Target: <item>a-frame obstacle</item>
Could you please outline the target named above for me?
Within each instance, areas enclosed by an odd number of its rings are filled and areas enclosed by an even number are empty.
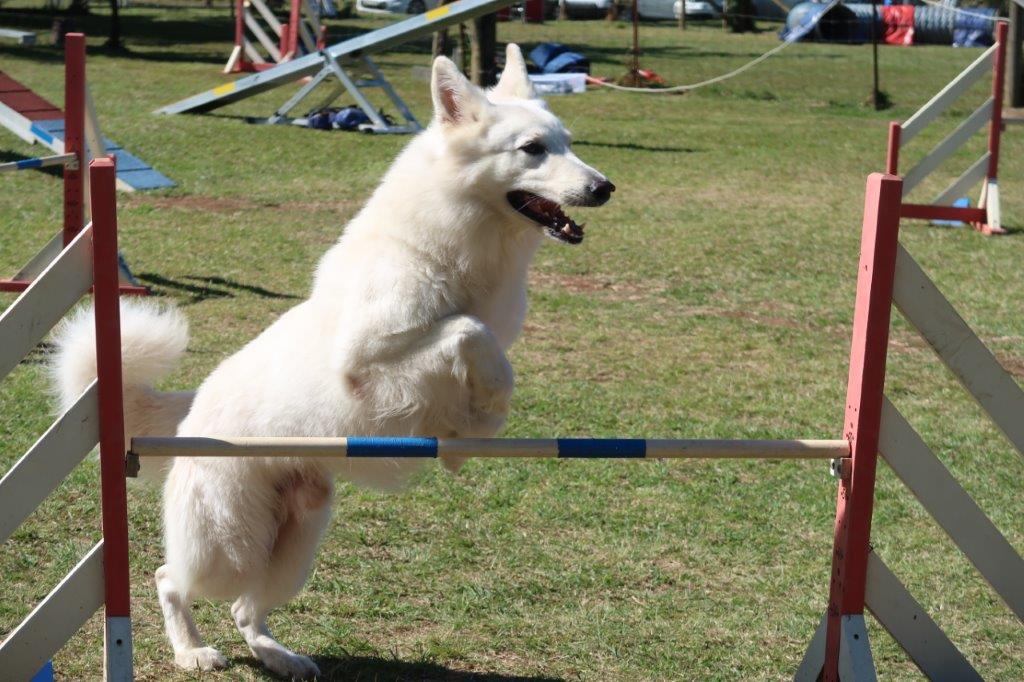
[[[347,91],[372,122],[363,129],[370,132],[391,133],[413,133],[422,129],[420,124],[369,56],[462,22],[493,12],[510,4],[513,0],[459,0],[450,4],[439,6],[426,12],[277,65],[271,68],[220,86],[157,110],[161,114],[204,113],[310,76],[311,80],[296,92],[270,116],[259,121],[269,123],[294,123],[305,125],[309,113],[329,106]],[[364,91],[368,88],[381,88],[405,121],[397,126],[389,123],[368,100]],[[328,94],[297,116],[292,112],[320,86],[334,81]],[[363,78],[350,72],[354,64],[370,78]]]
[[[81,457],[79,449],[100,439],[104,508],[104,543],[89,555],[104,551],[108,637],[107,680],[127,679],[125,642],[130,647],[125,508],[122,476],[135,472],[140,456],[436,457],[444,453],[471,457],[620,458],[706,458],[831,459],[832,470],[840,478],[828,605],[796,674],[798,680],[872,680],[876,677],[863,610],[867,607],[928,678],[958,680],[981,679],[979,674],[869,546],[877,460],[879,453],[1019,619],[1024,620],[1024,562],[883,393],[892,305],[896,305],[1023,456],[1024,446],[1024,393],[898,242],[903,190],[900,177],[875,173],[867,182],[843,439],[802,441],[603,439],[265,438],[133,438],[129,452],[124,451],[117,332],[116,247],[112,238],[96,246],[97,340],[99,379],[0,483],[0,518],[5,536],[53,489]],[[95,559],[87,558],[74,573],[74,580],[91,581],[90,598],[72,602],[67,589],[59,586],[0,646],[0,667],[20,679],[39,669],[101,601],[94,595],[102,580]],[[54,272],[78,272],[78,290],[52,286],[55,275],[44,275],[0,319],[0,333],[18,342],[0,353],[0,375],[6,374],[89,285],[81,242],[94,233],[86,229],[53,265]],[[94,197],[106,202],[94,217],[95,240],[114,224],[111,164],[97,161]],[[95,416],[77,450],[65,448],[61,468],[49,464],[56,438],[65,438],[86,414]],[[69,605],[77,607],[75,620],[56,616]]]
[[[984,127],[988,127],[987,151],[928,204],[908,203],[903,206],[903,218],[967,222],[986,235],[1005,234],[1001,221],[998,176],[1001,137],[1004,125],[1003,110],[1008,28],[1006,22],[998,22],[995,29],[995,43],[952,80],[929,101],[903,123],[894,122],[890,124],[887,154],[886,173],[899,175],[900,152],[907,143],[954,103],[974,84],[990,72],[992,80],[990,96],[914,166],[902,174],[905,196]],[[982,189],[977,208],[954,206],[955,200],[981,181]]]

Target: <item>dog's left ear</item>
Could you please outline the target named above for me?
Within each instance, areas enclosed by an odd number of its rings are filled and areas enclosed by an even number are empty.
[[[503,97],[525,99],[533,99],[535,94],[532,84],[529,79],[525,61],[518,45],[514,43],[508,43],[506,49],[506,57],[505,66],[498,83],[493,90],[496,95]]]
[[[451,60],[443,56],[438,56],[433,65],[431,86],[435,118],[444,124],[453,125],[478,120],[488,104],[486,98],[481,90],[468,81]]]

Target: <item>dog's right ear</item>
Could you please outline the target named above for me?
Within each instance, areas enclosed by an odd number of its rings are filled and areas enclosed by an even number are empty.
[[[440,56],[435,59],[433,66],[431,87],[435,119],[446,125],[455,125],[470,121],[478,120],[487,102],[482,92],[465,77],[451,60],[444,56]]]
[[[506,62],[498,83],[494,89],[494,93],[500,96],[521,99],[533,99],[536,95],[529,78],[527,67],[520,48],[514,43],[508,43],[506,50]]]

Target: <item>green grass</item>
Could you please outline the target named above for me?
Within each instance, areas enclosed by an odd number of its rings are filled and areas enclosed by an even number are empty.
[[[587,215],[588,239],[580,248],[544,247],[534,269],[527,329],[511,355],[519,383],[506,436],[837,437],[841,429],[864,178],[883,167],[887,121],[904,119],[979,53],[929,46],[881,50],[882,82],[896,106],[880,114],[862,107],[871,83],[869,47],[799,44],[734,80],[684,96],[630,96],[604,91],[553,99],[550,106],[574,129],[576,151],[619,185],[613,202]],[[793,672],[826,602],[835,486],[824,464],[755,462],[476,462],[455,478],[432,470],[414,490],[392,497],[340,486],[333,521],[305,592],[272,616],[272,628],[285,643],[314,656],[329,680],[581,679],[585,680],[782,679]],[[120,197],[121,248],[140,277],[188,313],[194,336],[185,362],[165,387],[194,387],[213,367],[305,294],[316,262],[365,199],[406,139],[245,125],[237,115],[266,115],[288,95],[276,91],[205,117],[153,117],[157,107],[221,83],[231,32],[226,9],[130,7],[123,12],[130,54],[105,55],[94,37],[88,66],[93,93],[106,133],[180,183],[174,191]],[[879,553],[987,679],[1024,678],[1020,624],[883,464],[880,468],[873,542]],[[1024,517],[1017,513],[1022,462],[906,324],[895,321],[888,393],[1016,547],[1024,549]],[[1024,240],[909,224],[902,240],[1009,368],[1024,373]],[[97,474],[92,460],[78,469],[0,551],[0,633],[12,628],[98,537]],[[267,680],[234,631],[225,604],[198,604],[199,628],[235,663],[228,671],[204,676],[174,671],[150,577],[161,558],[158,493],[134,486],[130,492],[137,679],[145,680]],[[736,36],[706,24],[681,33],[667,24],[643,26],[644,63],[673,83],[696,81],[729,70],[777,44],[774,33]],[[0,271],[11,273],[59,227],[61,182],[49,173],[4,176],[0,202]],[[39,356],[22,365],[0,388],[1,459],[8,467],[50,422],[50,409]],[[622,72],[630,33],[623,24],[551,22],[542,26],[499,25],[499,41],[565,41],[591,57],[598,75]],[[55,101],[62,100],[62,58],[54,48],[0,46],[3,69]],[[423,40],[380,56],[378,62],[419,117],[429,116],[428,88],[409,67],[429,64]],[[1024,136],[1012,128],[1005,137],[1001,174],[1005,223],[1024,227]],[[97,679],[101,665],[101,621],[96,617],[55,659],[61,679]],[[918,672],[883,631],[870,621],[876,663],[886,679],[914,679]],[[907,168],[986,95],[980,85],[907,150]],[[922,189],[927,197],[981,152],[981,136]],[[363,19],[333,22],[333,36],[352,35],[386,22]],[[48,17],[4,13],[4,25],[44,28]],[[9,159],[39,153],[3,133],[0,145]],[[103,36],[105,16],[83,20],[90,35]]]

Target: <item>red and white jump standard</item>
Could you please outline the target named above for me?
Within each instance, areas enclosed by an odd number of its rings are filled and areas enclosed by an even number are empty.
[[[125,474],[132,475],[136,458],[150,456],[433,457],[450,453],[464,456],[652,459],[697,458],[830,459],[839,480],[828,605],[796,674],[796,680],[875,680],[875,672],[864,614],[866,607],[930,679],[981,680],[980,675],[870,547],[876,466],[880,455],[1019,619],[1024,619],[1024,561],[884,394],[891,307],[895,305],[1024,457],[1024,392],[1002,367],[897,240],[901,214],[906,215],[902,180],[894,175],[873,174],[867,181],[843,440],[720,441],[624,439],[247,438],[134,438],[126,454],[123,436],[113,162],[99,159],[91,165],[94,218],[0,318],[0,361],[0,377],[5,376],[95,282],[98,379],[0,481],[0,542],[8,536],[100,441],[103,539],[0,645],[0,669],[14,679],[27,679],[66,642],[102,604],[106,609],[106,680],[132,679]]]
[[[84,228],[90,205],[88,200],[89,174],[86,169],[90,158],[87,127],[88,109],[86,78],[86,39],[83,33],[68,33],[65,38],[64,121],[64,154],[72,157],[63,162],[63,224],[61,232],[57,235],[12,278],[0,279],[0,291],[21,292],[28,288],[31,282]],[[132,283],[128,274],[119,264],[122,294],[149,295],[148,289]],[[53,138],[50,134],[31,123],[31,134]],[[101,142],[99,133],[93,133],[93,146],[99,146]]]
[[[886,165],[887,173],[897,176],[901,149],[926,126],[933,121],[990,69],[992,75],[991,96],[912,168],[903,174],[904,194],[908,194],[946,159],[955,152],[988,123],[988,142],[986,152],[929,204],[903,203],[902,217],[929,220],[954,220],[968,223],[986,235],[1002,234],[998,180],[998,168],[1003,120],[1003,102],[1006,66],[1007,24],[1001,21],[995,27],[995,43],[951,81],[926,104],[902,124],[896,122],[890,123]],[[980,199],[976,208],[951,206],[958,197],[983,180]]]

